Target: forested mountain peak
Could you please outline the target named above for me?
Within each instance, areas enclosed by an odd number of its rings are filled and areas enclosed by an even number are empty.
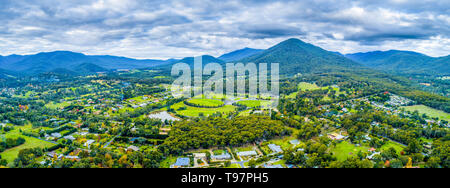
[[[344,70],[361,66],[359,64],[348,59],[333,52],[327,51],[321,48],[294,38],[291,38],[276,45],[256,55],[243,59],[244,62],[267,63],[280,63],[280,72],[283,74],[289,74],[291,75],[299,73],[324,72],[329,71]]]

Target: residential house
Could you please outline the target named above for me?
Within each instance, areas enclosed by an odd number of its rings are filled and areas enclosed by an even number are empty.
[[[131,151],[139,151],[140,150],[139,147],[131,145],[131,147],[130,145],[127,149],[127,151],[133,150]]]
[[[268,147],[275,153],[282,153],[283,151],[280,146],[273,144],[269,144]]]
[[[230,154],[228,153],[223,153],[225,154],[217,155],[212,155],[211,158],[215,160],[228,160],[232,158]]]

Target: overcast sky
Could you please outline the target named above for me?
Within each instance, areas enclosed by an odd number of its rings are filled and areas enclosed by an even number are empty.
[[[265,49],[289,38],[295,37],[328,50],[347,53],[395,49],[416,51],[432,56],[450,55],[450,0],[393,0],[382,2],[371,0],[352,1],[348,0],[282,1],[250,0],[229,0],[211,1],[189,0],[184,1],[158,0],[78,0],[74,1],[38,0],[1,0],[0,7],[0,55],[19,54],[30,54],[44,51],[67,50],[89,54],[104,54],[140,58],[168,59],[207,54],[217,56],[223,53],[246,47]]]

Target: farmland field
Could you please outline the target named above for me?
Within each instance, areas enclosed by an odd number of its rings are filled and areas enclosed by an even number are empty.
[[[419,113],[420,114],[425,114],[428,116],[432,117],[436,117],[442,120],[450,121],[450,114],[443,111],[437,110],[424,105],[415,105],[413,106],[409,106],[405,107],[405,110],[412,112],[416,111],[416,109]]]

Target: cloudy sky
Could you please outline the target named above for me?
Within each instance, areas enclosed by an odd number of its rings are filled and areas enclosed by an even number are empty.
[[[30,54],[44,51],[67,50],[91,54],[103,54],[142,58],[167,59],[206,54],[217,56],[223,53],[246,47],[259,48],[267,48],[286,39],[294,37],[319,46],[327,50],[347,53],[394,49],[405,50],[412,50],[432,56],[450,55],[450,0],[390,0],[382,2],[370,0],[322,0],[308,1],[224,0],[214,1],[192,0],[179,1],[165,0],[78,0],[74,1],[60,0],[1,0],[0,11],[0,55],[19,54]]]

